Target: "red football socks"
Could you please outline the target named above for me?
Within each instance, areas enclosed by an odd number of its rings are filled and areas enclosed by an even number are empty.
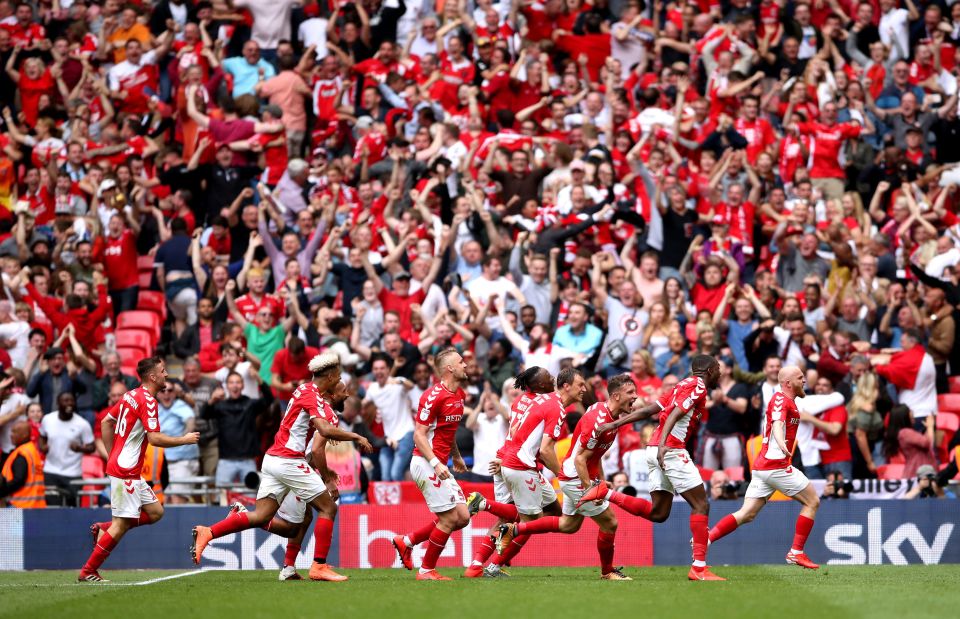
[[[284,567],[289,566],[295,566],[295,561],[301,550],[301,546],[291,541],[289,541],[286,548],[284,563]]]
[[[712,543],[733,532],[739,526],[737,520],[732,514],[728,514],[721,519],[709,532],[709,541]]]
[[[148,525],[152,523],[150,516],[145,512],[141,511],[140,515],[135,524],[131,526],[134,527],[145,525]]]
[[[494,553],[495,547],[495,541],[493,537],[487,535],[479,544],[474,554],[472,561],[474,565],[483,565],[490,556]]]
[[[227,518],[211,526],[211,532],[214,538],[219,538],[229,534],[238,532],[247,529],[251,527],[247,512],[234,512],[229,514]]]
[[[434,527],[434,531],[430,533],[428,540],[429,542],[421,566],[421,570],[427,571],[435,569],[439,557],[445,546],[450,534]]]
[[[516,522],[519,518],[519,512],[514,504],[501,503],[487,500],[486,505],[486,511],[507,522]]]
[[[652,507],[652,503],[644,499],[627,495],[619,492],[610,492],[606,498],[611,503],[617,505],[632,515],[641,517],[649,520]]]
[[[104,531],[83,568],[83,572],[90,572],[97,571],[111,552],[117,543],[108,532]]]
[[[599,530],[597,540],[597,549],[600,557],[601,567],[601,574],[607,574],[613,571],[614,544],[615,538],[615,533],[607,533]]]
[[[491,563],[501,566],[505,565],[514,557],[519,553],[531,535],[525,534],[516,536],[510,543],[503,553],[494,558],[494,559]]]
[[[690,527],[693,537],[693,555],[694,565],[698,567],[705,565],[707,552],[707,543],[709,538],[708,523],[708,516],[704,514],[691,514],[689,519]]]
[[[410,533],[408,536],[411,546],[415,546],[427,540],[435,529],[438,520],[434,520],[434,521]]]
[[[559,527],[560,517],[550,516],[552,517],[542,517],[536,520],[525,522],[521,522],[516,525],[516,535],[548,533],[560,531]]]
[[[326,562],[326,558],[331,544],[333,529],[333,521],[322,517],[318,517],[315,523],[314,533],[315,545],[314,557],[317,562],[322,564]]]
[[[814,524],[814,520],[803,515],[799,515],[796,522],[795,534],[792,547],[792,551],[799,553],[803,552],[805,544]]]

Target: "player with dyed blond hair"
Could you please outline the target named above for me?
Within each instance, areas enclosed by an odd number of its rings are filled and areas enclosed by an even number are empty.
[[[792,466],[791,461],[801,415],[794,400],[804,397],[805,374],[799,367],[789,366],[781,369],[777,378],[782,390],[774,394],[767,406],[764,435],[760,453],[754,462],[751,481],[746,492],[743,505],[739,510],[722,518],[709,532],[709,539],[712,543],[731,533],[740,526],[752,522],[774,492],[779,491],[799,502],[802,506],[796,522],[793,544],[786,555],[786,562],[809,569],[818,569],[818,565],[812,562],[804,551],[804,546],[814,523],[814,519],[819,506],[819,497],[806,476]]]
[[[408,569],[412,569],[412,546],[427,540],[428,546],[416,579],[446,581],[451,579],[436,572],[436,564],[452,532],[464,528],[470,520],[463,492],[451,474],[446,464],[451,455],[455,472],[466,472],[467,468],[456,445],[455,434],[463,416],[465,395],[461,386],[467,378],[466,363],[456,349],[448,348],[437,354],[434,363],[439,382],[422,394],[419,403],[414,434],[415,447],[410,466],[411,475],[423,495],[429,509],[437,516],[433,522],[407,535],[394,538],[394,545],[400,555],[402,564]]]
[[[264,529],[276,535],[288,538],[283,566],[279,575],[279,581],[302,580],[302,576],[296,570],[295,561],[301,550],[303,541],[313,520],[313,509],[308,509],[308,505],[293,492],[289,492],[282,502],[277,513]],[[338,474],[327,466],[325,447],[328,441],[318,434],[314,434],[310,447],[309,463],[320,474],[326,485],[331,501],[325,501],[325,510],[317,513],[319,518],[331,521],[329,536],[332,540],[332,524],[336,518],[338,507],[336,501],[339,497],[337,486]],[[325,418],[331,422],[335,421],[339,422],[336,412],[349,395],[345,384],[340,380],[331,391],[323,394],[325,406]],[[238,502],[231,507],[231,511],[247,511],[244,505]],[[323,527],[328,526],[324,523],[319,523]]]
[[[372,446],[363,436],[337,428],[336,415],[331,416],[323,394],[331,391],[341,379],[339,356],[333,352],[325,352],[313,358],[308,365],[313,379],[295,390],[285,412],[273,445],[267,452],[263,460],[255,510],[251,512],[237,510],[230,513],[227,518],[209,527],[194,526],[190,553],[194,563],[199,564],[205,547],[214,539],[251,528],[262,527],[270,523],[288,494],[292,492],[302,501],[315,507],[321,514],[315,525],[315,559],[308,574],[311,580],[344,581],[347,577],[337,573],[326,563],[326,555],[331,543],[333,520],[322,516],[337,512],[325,480],[306,460],[306,453],[314,431],[326,440],[353,441],[365,452],[372,452]]]

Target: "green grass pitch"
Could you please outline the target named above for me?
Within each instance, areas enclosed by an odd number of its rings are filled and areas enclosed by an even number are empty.
[[[352,579],[345,583],[279,582],[275,571],[211,571],[139,586],[123,586],[181,573],[173,571],[102,571],[109,585],[75,583],[76,572],[0,573],[0,617],[23,619],[57,618],[208,619],[371,617],[386,619],[413,617],[424,619],[451,617],[457,619],[513,617],[584,618],[682,617],[692,619],[736,618],[755,619],[824,619],[836,617],[885,618],[960,617],[960,565],[932,566],[825,566],[815,573],[792,566],[715,567],[715,573],[731,579],[727,582],[687,582],[685,567],[626,568],[633,582],[601,582],[594,568],[514,568],[510,580],[464,580],[456,570],[440,570],[457,579],[451,582],[415,582],[413,573],[403,570],[344,570]]]

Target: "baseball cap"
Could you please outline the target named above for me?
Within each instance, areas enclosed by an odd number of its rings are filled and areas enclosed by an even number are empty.
[[[100,184],[98,191],[98,195],[102,194],[103,192],[111,189],[115,189],[117,186],[116,180],[107,178],[109,179],[103,180]]]
[[[916,478],[922,478],[930,476],[936,476],[937,472],[933,465],[925,464],[918,467],[916,473]]]
[[[359,129],[368,129],[372,127],[374,122],[373,118],[367,115],[365,115],[358,118],[354,126]]]
[[[283,113],[281,108],[276,105],[271,104],[264,107],[262,111],[269,113],[273,118],[278,119],[282,117]]]
[[[407,279],[407,280],[411,279],[411,274],[407,271],[402,269],[392,275],[394,280],[403,279]]]
[[[579,170],[584,172],[586,169],[585,163],[582,160],[576,159],[570,163],[569,167],[571,171]]]
[[[729,225],[729,223],[724,215],[716,214],[712,219],[712,225]]]

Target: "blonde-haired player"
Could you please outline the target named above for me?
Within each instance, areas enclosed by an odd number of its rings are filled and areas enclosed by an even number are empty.
[[[461,355],[455,349],[447,348],[435,356],[435,369],[440,381],[422,394],[419,404],[414,435],[415,448],[410,466],[411,475],[423,495],[428,507],[438,517],[435,521],[407,535],[394,537],[394,544],[405,568],[412,569],[412,546],[424,541],[429,543],[416,579],[421,580],[452,580],[436,571],[436,564],[452,532],[464,528],[470,521],[464,494],[445,464],[451,455],[455,472],[466,472],[467,468],[459,453],[455,439],[456,430],[463,416],[465,395],[461,386],[467,378],[466,365]]]
[[[288,493],[292,492],[305,503],[314,506],[321,514],[330,512],[329,505],[333,500],[321,475],[307,463],[305,455],[314,430],[324,439],[356,442],[362,451],[371,452],[373,447],[363,436],[337,428],[335,419],[328,418],[328,408],[322,394],[331,391],[341,379],[340,357],[334,352],[325,352],[313,358],[308,365],[313,379],[295,390],[285,412],[273,444],[264,457],[260,473],[261,479],[255,508],[253,512],[233,511],[226,518],[210,527],[196,526],[193,530],[193,542],[190,550],[192,559],[199,565],[204,548],[214,539],[244,530],[263,526],[271,521]],[[315,560],[308,576],[313,580],[342,581],[348,578],[335,572],[324,562],[332,534],[332,521],[321,517],[317,519],[314,531],[315,539]]]

